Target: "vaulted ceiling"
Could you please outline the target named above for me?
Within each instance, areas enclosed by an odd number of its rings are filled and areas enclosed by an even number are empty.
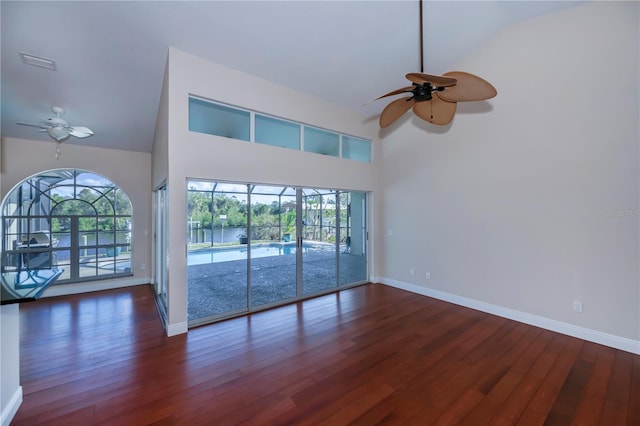
[[[103,1],[62,2],[2,1],[0,5],[1,23],[1,66],[2,136],[50,141],[46,133],[40,133],[34,128],[16,125],[17,121],[35,122],[52,116],[51,107],[55,105],[66,109],[65,117],[70,124],[92,128],[96,135],[81,140],[72,138],[67,142],[144,152],[151,150],[164,69],[168,48],[173,47],[229,67],[246,72],[371,116],[379,114],[385,103],[362,104],[381,94],[406,85],[405,73],[420,71],[418,1],[198,1],[135,2]],[[424,5],[425,72],[439,74],[454,68],[459,60],[507,26],[562,8],[574,6],[578,2],[499,1],[426,1]],[[50,70],[24,64],[19,52],[55,60],[56,70]]]

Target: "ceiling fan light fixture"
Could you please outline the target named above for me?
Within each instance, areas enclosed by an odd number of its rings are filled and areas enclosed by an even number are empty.
[[[70,132],[65,129],[61,127],[52,127],[47,129],[47,133],[55,140],[59,142],[69,137],[70,136]]]

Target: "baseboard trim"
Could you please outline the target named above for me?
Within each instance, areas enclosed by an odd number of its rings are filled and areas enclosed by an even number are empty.
[[[18,387],[9,401],[6,407],[3,407],[2,411],[0,415],[0,424],[3,426],[9,426],[14,417],[22,403],[23,399],[23,393],[22,386],[18,386]]]
[[[127,278],[114,280],[94,281],[82,283],[54,285],[45,290],[42,297],[51,297],[76,294],[113,289],[146,284],[150,284],[150,277],[143,277],[141,278]]]
[[[552,319],[499,306],[421,286],[383,277],[377,277],[376,281],[386,285],[448,302],[513,320],[563,334],[600,344],[632,353],[640,355],[640,341],[625,338]]]
[[[188,331],[188,322],[180,322],[182,323],[168,324],[167,324],[166,328],[167,336],[169,337],[181,334],[187,333]]]

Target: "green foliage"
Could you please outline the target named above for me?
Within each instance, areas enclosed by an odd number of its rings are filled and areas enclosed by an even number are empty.
[[[212,195],[210,191],[201,191],[189,189],[187,200],[187,216],[190,223],[191,229],[209,229],[222,227],[221,214],[226,216],[224,227],[247,227],[248,206],[245,200],[240,200],[231,194],[216,192]],[[250,205],[252,226],[251,233],[252,240],[278,240],[282,238],[281,234],[290,234],[294,239],[296,235],[296,208],[290,197],[283,201],[281,206],[276,199],[268,204],[257,202]],[[303,213],[308,232],[313,233],[308,237],[314,239],[323,237],[319,234],[320,226],[320,208],[324,209],[325,215],[324,220],[325,226],[335,226],[335,211],[337,207],[335,197],[328,196],[322,197],[318,196],[307,196]],[[340,206],[342,223],[346,223],[346,200],[341,200]]]
[[[187,215],[190,221],[195,222],[193,226],[199,228],[211,228],[213,219],[213,227],[219,227],[223,223],[220,219],[220,215],[226,215],[226,219],[224,222],[225,227],[241,227],[247,225],[247,207],[244,201],[240,201],[236,198],[221,194],[216,193],[212,203],[210,192],[189,191],[187,202]]]
[[[195,229],[210,229],[213,223],[213,227],[220,227],[222,223],[219,216],[225,215],[226,219],[224,223],[224,227],[246,227],[248,211],[246,201],[238,199],[227,194],[215,193],[212,201],[211,192],[189,191],[187,202],[187,215]],[[280,209],[277,201],[273,201],[269,204],[256,203],[251,206],[252,222],[252,240],[278,240],[280,236]],[[288,211],[282,215],[283,232],[295,232],[295,211]]]
[[[51,211],[52,218],[51,227],[52,232],[58,232],[70,229],[70,216],[80,216],[79,221],[80,230],[85,231],[97,230],[102,231],[126,230],[130,219],[129,217],[113,217],[114,215],[131,216],[131,204],[125,194],[120,190],[116,188],[107,189],[102,193],[94,189],[85,187],[79,192],[75,198],[71,195],[64,197],[55,193],[51,195],[53,207]]]
[[[287,211],[287,212],[283,214],[282,219],[283,233],[295,234],[296,216],[296,212],[294,211]]]
[[[252,240],[279,240],[279,230],[278,217],[270,214],[269,214],[268,210],[261,215],[252,216]]]

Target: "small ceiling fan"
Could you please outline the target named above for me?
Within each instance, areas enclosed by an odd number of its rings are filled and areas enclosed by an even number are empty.
[[[445,125],[451,122],[455,114],[458,102],[479,101],[492,98],[497,95],[496,89],[487,81],[470,73],[459,71],[452,71],[445,73],[441,76],[424,74],[423,33],[423,23],[422,0],[420,0],[420,7],[419,11],[420,17],[420,73],[409,73],[405,76],[413,85],[395,90],[378,97],[374,100],[409,92],[410,96],[394,100],[382,111],[379,122],[382,129],[388,127],[410,109],[420,118],[435,125]]]
[[[23,122],[19,122],[16,124],[39,128],[41,132],[47,132],[52,138],[58,142],[61,142],[71,136],[80,138],[84,138],[94,135],[93,131],[86,127],[80,126],[71,126],[67,121],[62,118],[65,112],[64,108],[53,106],[52,111],[56,116],[52,118],[44,119],[40,119],[40,124],[36,124]]]
[[[60,149],[61,142],[72,136],[79,138],[84,138],[94,135],[93,131],[86,127],[80,126],[71,126],[67,121],[62,118],[65,112],[63,108],[53,105],[52,110],[56,117],[45,119],[41,119],[39,124],[28,123],[24,122],[17,122],[17,124],[27,126],[39,128],[41,132],[47,132],[49,136],[57,142],[56,159],[59,159],[61,154]]]

